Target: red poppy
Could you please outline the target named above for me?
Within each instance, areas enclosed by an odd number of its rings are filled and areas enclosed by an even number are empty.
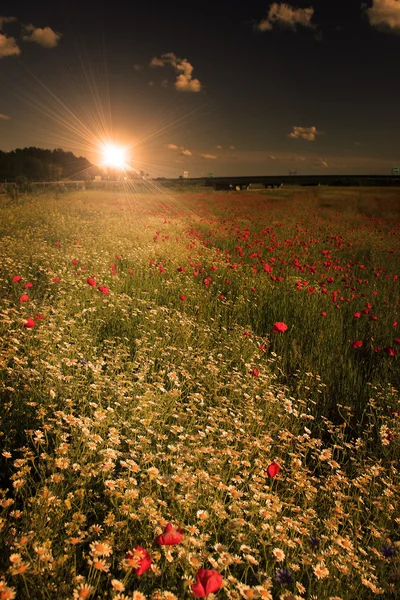
[[[29,301],[29,296],[26,294],[24,294],[20,296],[19,301],[20,303]]]
[[[178,267],[177,270],[179,272],[184,272],[185,270],[185,268],[183,267]]]
[[[60,245],[60,241],[59,243],[58,241],[53,244],[57,247],[61,246]]]
[[[179,544],[183,540],[183,536],[182,532],[179,527],[176,531],[170,522],[165,527],[163,534],[156,538],[156,542],[160,545],[167,545],[167,546]]]
[[[394,344],[400,345],[400,338],[395,338],[393,341]]]
[[[382,349],[381,347],[377,346],[375,348],[374,346],[374,351],[375,353],[379,353]]]
[[[384,348],[384,351],[392,357],[398,354],[398,351],[393,348],[389,346],[389,347]]]
[[[86,283],[92,287],[95,287],[96,286],[96,282],[95,280],[91,278],[87,278],[86,281]]]
[[[128,273],[132,275],[134,274],[134,271],[132,269],[128,269]]]
[[[31,289],[33,286],[34,285],[30,282],[27,282],[24,286],[25,289]]]
[[[109,288],[105,286],[98,286],[98,290],[102,293],[106,295],[109,294]]]
[[[395,322],[393,322],[392,326],[395,327],[397,327],[398,323],[396,320]],[[400,304],[400,301],[399,302]]]
[[[35,319],[38,320],[43,320],[45,319],[45,315],[41,313],[39,313],[35,315]]]
[[[72,263],[73,265],[77,265],[78,264],[78,260],[74,259],[73,258]]]
[[[184,295],[180,295],[179,297],[181,301],[185,301],[187,297]]]
[[[259,374],[259,370],[255,368],[250,371],[250,372],[252,375],[257,377]]]
[[[359,319],[361,317],[361,313],[359,312],[357,312],[353,314],[353,316],[355,319]]]
[[[212,570],[200,569],[196,574],[196,583],[192,584],[191,589],[194,596],[198,598],[203,598],[208,596],[209,594],[214,593],[222,586],[223,580],[222,575],[216,571]]]
[[[226,298],[223,294],[220,294],[219,297],[222,301],[223,300]]]
[[[323,317],[326,317],[327,315],[328,314],[324,311],[321,311],[320,315]]]
[[[288,326],[283,322],[275,322],[272,328],[272,332],[278,333],[282,333],[286,331],[288,328]]]
[[[20,282],[21,280],[21,276],[17,275],[13,277],[12,280],[14,282]]]
[[[28,318],[24,324],[24,327],[27,328],[33,328],[35,326],[35,322],[33,318]]]
[[[60,282],[60,278],[56,277],[54,278],[53,279],[53,283],[56,283]]]
[[[352,342],[352,347],[355,348],[359,348],[363,346],[363,341],[361,340],[357,340]]]
[[[267,470],[267,474],[269,478],[273,478],[274,477],[280,472],[281,468],[276,462],[272,462],[268,467]]]
[[[125,560],[129,563],[130,560],[135,565],[137,565],[134,570],[135,574],[139,576],[145,572],[151,567],[152,561],[151,557],[147,550],[137,545],[132,551],[128,551],[125,556]]]

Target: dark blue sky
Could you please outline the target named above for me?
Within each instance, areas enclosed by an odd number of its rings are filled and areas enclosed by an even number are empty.
[[[400,162],[400,139],[398,58],[400,53],[400,0],[317,0],[289,2],[252,1],[227,3],[208,0],[130,3],[116,1],[108,3],[75,0],[52,2],[5,2],[0,8],[0,149],[8,150],[29,145],[51,148],[61,147],[98,162],[97,146],[106,138],[130,147],[134,166],[156,176],[176,176],[188,170],[189,176],[241,174],[308,173],[387,173]]]

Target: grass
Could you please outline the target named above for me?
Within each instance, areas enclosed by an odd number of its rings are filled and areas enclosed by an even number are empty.
[[[0,598],[43,598],[180,599],[198,597],[236,598],[311,599],[397,598],[400,580],[399,549],[399,462],[400,237],[399,198],[393,190],[331,189],[225,192],[161,189],[133,194],[79,191],[55,198],[51,194],[21,197],[18,203],[1,201],[1,274],[0,485]],[[169,522],[184,536],[176,545],[161,545],[157,540]],[[202,567],[212,572],[211,589],[194,585]],[[276,321],[288,325],[283,333],[272,332]],[[28,317],[35,321],[34,328],[25,327]]]

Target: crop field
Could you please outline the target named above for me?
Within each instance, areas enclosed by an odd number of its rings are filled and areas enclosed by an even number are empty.
[[[400,192],[387,189],[306,188],[240,192],[155,188],[134,193],[94,191],[47,191],[13,200],[0,196],[0,329],[0,600],[35,599],[183,600],[193,598],[291,600],[350,600],[400,597],[400,396]]]

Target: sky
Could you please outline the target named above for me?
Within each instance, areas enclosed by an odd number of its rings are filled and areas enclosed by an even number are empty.
[[[0,5],[0,150],[7,151],[28,146],[69,150],[98,164],[102,163],[101,146],[108,142],[127,151],[127,164],[154,177],[179,177],[187,170],[189,177],[243,175],[306,174],[386,174],[400,164],[400,81],[399,70],[400,42],[400,0],[299,0],[295,2],[194,0],[94,2],[90,0],[25,1],[3,0]]]

